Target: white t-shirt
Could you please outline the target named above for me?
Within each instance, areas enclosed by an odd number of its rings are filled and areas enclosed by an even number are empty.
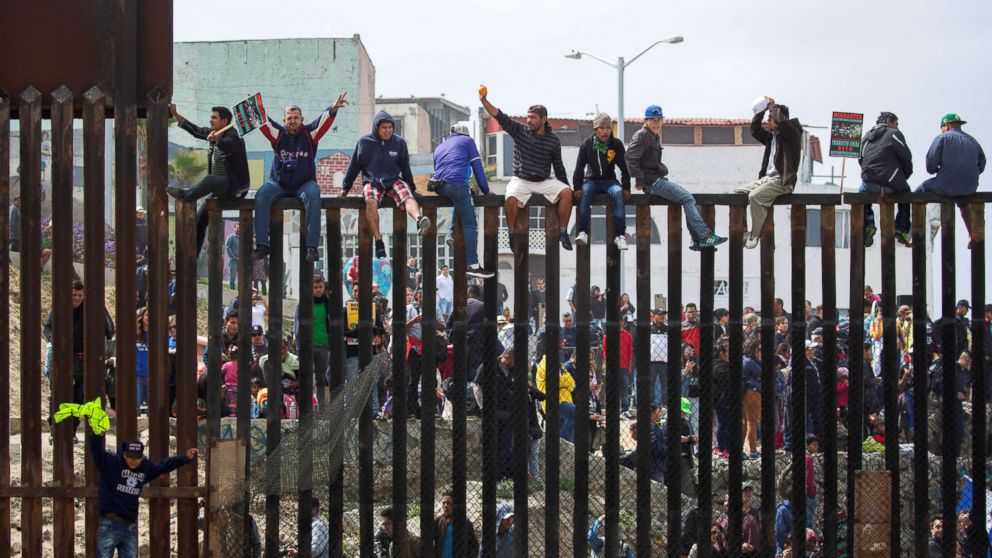
[[[778,135],[777,134],[773,134],[770,151],[768,165],[766,169],[766,177],[780,177],[779,173],[775,166],[775,160],[777,155],[778,145],[777,139]]]
[[[451,301],[453,298],[453,279],[450,275],[445,277],[443,274],[438,276],[436,280],[437,298]]]

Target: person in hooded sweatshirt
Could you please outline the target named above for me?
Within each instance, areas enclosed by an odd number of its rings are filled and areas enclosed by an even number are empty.
[[[910,188],[907,182],[913,171],[911,152],[899,127],[898,117],[890,112],[882,112],[879,116],[875,127],[867,132],[862,140],[860,161],[862,182],[859,192],[886,193],[896,193],[909,192]],[[911,246],[910,231],[910,203],[899,204],[895,220],[896,238],[899,242],[907,246]],[[877,229],[872,204],[865,204],[864,213],[865,246],[871,246]]]
[[[745,244],[745,248],[752,249],[757,247],[768,210],[779,196],[791,193],[797,182],[801,153],[802,127],[798,119],[790,119],[788,106],[776,103],[773,98],[767,96],[757,100],[752,107],[754,114],[751,125],[751,136],[765,147],[762,163],[757,180],[736,188],[735,193],[747,193],[751,218],[750,229]],[[765,122],[765,113],[769,116]]]
[[[598,194],[607,194],[611,201],[612,216],[614,221],[614,242],[620,250],[627,250],[626,229],[625,202],[629,200],[631,184],[630,176],[625,159],[625,147],[621,140],[613,136],[612,118],[607,113],[598,113],[593,118],[594,134],[585,140],[580,147],[572,181],[575,192],[572,197],[579,203],[575,241],[578,246],[589,242],[591,208],[593,197]],[[615,170],[618,166],[621,172],[621,181],[617,181]]]
[[[346,105],[346,93],[342,93],[334,103],[322,112],[314,121],[304,125],[302,111],[298,105],[290,105],[284,109],[283,125],[278,123],[270,117],[260,130],[271,144],[274,152],[269,179],[261,187],[255,197],[254,224],[255,243],[254,260],[262,260],[269,255],[269,227],[272,205],[278,198],[295,197],[303,201],[306,217],[306,257],[309,262],[316,262],[319,258],[317,247],[320,240],[321,217],[320,204],[320,189],[316,181],[316,155],[320,139],[329,131],[339,109]]]
[[[90,437],[90,449],[94,464],[99,474],[99,504],[100,524],[97,536],[98,554],[101,558],[111,558],[116,550],[119,558],[135,558],[138,552],[138,533],[137,524],[140,494],[143,487],[155,479],[195,460],[198,450],[190,447],[183,456],[173,456],[157,464],[144,457],[144,444],[138,440],[122,443],[115,454],[105,450],[105,436],[92,433]]]
[[[514,514],[512,505],[505,503],[500,503],[497,507],[495,526],[496,530],[496,547],[495,558],[512,558],[513,554],[513,528]]]
[[[425,237],[431,224],[429,219],[421,214],[419,205],[413,194],[416,188],[413,178],[407,144],[402,137],[394,133],[395,121],[386,111],[379,111],[373,119],[373,128],[371,133],[359,139],[343,180],[341,197],[348,195],[360,171],[362,175],[362,192],[366,202],[365,210],[370,229],[375,239],[376,258],[386,258],[387,254],[379,225],[378,209],[385,194],[393,199],[397,207],[404,206],[408,214],[417,224],[419,234]]]

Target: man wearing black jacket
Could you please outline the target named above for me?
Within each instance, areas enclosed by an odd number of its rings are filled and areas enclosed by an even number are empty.
[[[762,163],[757,180],[737,188],[734,192],[747,194],[751,217],[751,227],[745,245],[749,250],[757,247],[768,209],[777,197],[791,193],[798,180],[798,174],[801,152],[802,127],[798,119],[790,119],[788,106],[777,104],[773,98],[767,96],[761,99],[752,107],[755,113],[751,125],[751,136],[765,146]],[[766,111],[769,117],[765,122]]]
[[[907,180],[912,174],[912,155],[904,137],[898,126],[898,117],[890,112],[882,112],[879,116],[875,127],[867,132],[862,140],[860,161],[862,182],[859,192],[885,193],[911,192]],[[911,246],[910,232],[910,203],[898,204],[895,226],[895,235],[897,240],[906,246]],[[872,246],[876,230],[874,212],[871,204],[866,204],[864,210],[865,246]]]
[[[625,159],[625,149],[622,141],[613,136],[611,117],[605,113],[598,113],[593,117],[594,134],[585,140],[580,147],[573,177],[574,198],[579,202],[575,243],[579,245],[588,243],[589,239],[591,205],[595,194],[605,193],[611,198],[614,223],[614,242],[620,250],[627,250],[627,245],[625,232],[626,220],[624,204],[630,197],[630,179]],[[620,167],[621,181],[617,181],[615,169]]]
[[[220,132],[231,123],[232,114],[228,108],[221,106],[211,108],[210,127],[199,127],[178,113],[175,104],[169,104],[170,113],[179,121],[179,127],[197,139],[206,140],[210,143],[208,154],[208,174],[199,183],[187,191],[175,186],[168,186],[167,193],[178,201],[193,202],[211,195],[218,199],[228,200],[244,197],[249,189],[250,181],[245,142],[233,127]],[[206,233],[208,216],[206,203],[201,203],[197,211],[197,254],[201,252]]]

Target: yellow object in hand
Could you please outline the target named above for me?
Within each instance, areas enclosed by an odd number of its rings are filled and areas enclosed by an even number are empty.
[[[486,97],[488,92],[487,88],[485,85],[481,85],[479,89],[479,93],[480,97]]]

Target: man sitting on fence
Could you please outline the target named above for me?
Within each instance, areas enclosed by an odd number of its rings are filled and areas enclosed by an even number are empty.
[[[560,243],[565,250],[573,249],[566,230],[572,209],[572,193],[562,159],[561,142],[548,123],[548,111],[543,105],[533,105],[527,111],[527,126],[515,121],[490,103],[487,98],[487,90],[484,86],[480,91],[480,101],[490,116],[496,119],[504,131],[513,138],[513,177],[506,187],[504,206],[511,250],[515,250],[515,226],[519,209],[525,206],[532,195],[537,194],[543,195],[549,202],[558,204]],[[554,180],[549,175],[550,169],[554,172]]]
[[[751,226],[745,245],[749,250],[757,247],[768,209],[777,197],[791,193],[798,180],[798,170],[801,154],[802,127],[798,119],[789,119],[789,107],[775,103],[774,99],[766,96],[755,103],[752,108],[755,113],[751,125],[751,136],[765,146],[762,163],[757,180],[737,188],[735,192],[748,194],[748,201],[751,215]],[[767,111],[768,115],[767,123],[763,120]]]
[[[326,109],[311,123],[304,125],[302,111],[299,106],[291,105],[284,109],[283,126],[270,117],[260,130],[271,144],[274,152],[269,179],[261,187],[255,197],[254,224],[255,243],[254,260],[262,260],[269,255],[269,228],[272,205],[278,198],[295,197],[303,202],[306,218],[306,257],[308,262],[315,262],[319,257],[317,246],[320,239],[321,220],[320,201],[320,190],[316,180],[316,156],[319,141],[330,129],[338,110],[347,104],[343,92],[334,103]]]
[[[169,109],[172,115],[179,123],[179,127],[195,138],[208,141],[210,145],[207,158],[207,175],[191,189],[184,190],[176,186],[168,186],[167,191],[168,195],[179,201],[193,202],[212,195],[217,199],[227,200],[241,198],[247,194],[250,186],[250,179],[245,142],[234,127],[228,127],[232,119],[232,112],[224,106],[216,106],[211,109],[210,127],[199,127],[178,113],[175,104],[169,104]],[[196,222],[197,232],[197,255],[201,252],[208,223],[207,203],[201,203],[197,210]]]
[[[862,141],[860,162],[862,183],[859,192],[900,193],[911,191],[906,180],[912,175],[912,154],[898,125],[898,117],[890,112],[882,112],[879,116],[875,127],[866,133]],[[898,204],[898,210],[895,221],[896,239],[905,246],[910,246],[910,203]],[[876,231],[874,211],[871,204],[865,204],[864,215],[864,246],[872,246]]]
[[[136,440],[122,443],[115,454],[105,450],[105,436],[93,433],[90,437],[90,448],[94,464],[100,475],[99,494],[99,511],[101,518],[97,537],[98,555],[102,558],[111,558],[116,550],[119,558],[135,558],[138,552],[138,533],[137,524],[140,494],[143,487],[158,477],[191,462],[196,458],[198,451],[195,447],[187,450],[184,456],[173,456],[157,464],[145,458],[143,443]]]
[[[397,207],[403,206],[408,214],[417,224],[419,234],[425,237],[431,224],[429,219],[421,214],[419,205],[413,194],[416,188],[411,168],[407,144],[402,137],[394,133],[395,121],[386,111],[379,111],[375,116],[371,133],[359,139],[343,180],[341,196],[346,196],[360,172],[362,173],[363,195],[366,202],[365,210],[370,230],[375,240],[375,258],[387,258],[386,251],[379,225],[378,208],[386,194],[393,199]]]
[[[576,245],[589,243],[589,237],[592,201],[594,196],[601,193],[610,196],[612,215],[614,222],[614,237],[613,241],[620,250],[627,250],[626,233],[626,220],[624,204],[630,197],[630,177],[625,159],[625,148],[622,140],[613,136],[612,118],[606,113],[598,113],[593,117],[594,134],[585,140],[580,147],[573,177],[574,197],[580,201],[578,211]],[[621,181],[617,181],[615,167],[621,170]]]

